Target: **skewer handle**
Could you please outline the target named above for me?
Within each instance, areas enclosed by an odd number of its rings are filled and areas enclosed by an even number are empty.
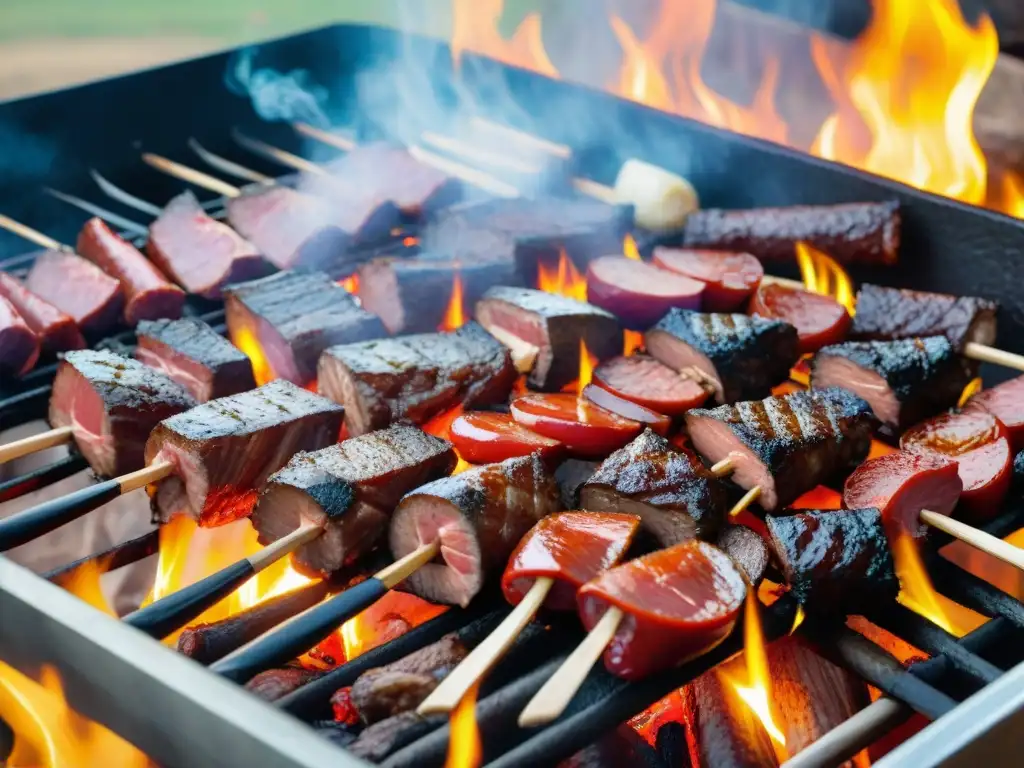
[[[71,427],[59,427],[46,432],[28,437],[0,446],[0,464],[56,446],[70,442],[73,436],[73,431]]]
[[[237,197],[241,195],[240,189],[210,175],[155,154],[151,153],[144,153],[141,158],[149,165],[169,175],[226,197]]]
[[[920,519],[927,524],[940,530],[998,559],[1019,569],[1024,570],[1024,550],[983,531],[970,526],[953,518],[923,509],[920,513]]]
[[[581,643],[530,701],[519,716],[518,725],[523,728],[540,726],[549,723],[561,715],[615,634],[623,617],[623,612],[615,607],[610,607]]]
[[[1024,372],[1024,356],[973,342],[969,342],[965,347],[965,356],[977,360],[1003,366]]]

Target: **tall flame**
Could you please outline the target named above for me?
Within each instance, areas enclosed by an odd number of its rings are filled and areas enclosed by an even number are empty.
[[[262,386],[276,378],[266,357],[254,333],[247,327],[233,328],[230,335],[231,342],[250,359],[256,384]]]
[[[577,394],[582,394],[583,389],[591,383],[594,370],[598,363],[597,358],[590,354],[588,349],[583,339],[581,337],[579,347],[579,372],[577,382]]]
[[[623,241],[623,253],[626,258],[637,261],[641,261],[641,255],[635,239],[631,234],[626,234]]]
[[[901,591],[898,597],[900,603],[957,637],[961,637],[984,622],[984,617],[945,597],[935,590],[924,566],[915,540],[906,534],[901,533],[890,540],[895,567],[901,586]]]
[[[538,266],[538,274],[537,283],[538,289],[550,293],[564,296],[586,302],[587,294],[586,280],[579,272],[563,248],[560,252],[557,268],[553,270],[542,262]]]
[[[482,762],[482,748],[475,710],[479,687],[479,681],[468,690],[450,716],[450,734],[449,749],[444,768],[477,768]]]
[[[453,331],[463,326],[466,321],[463,292],[463,284],[461,276],[457,271],[453,279],[451,296],[443,318],[439,328],[440,331]]]
[[[846,308],[851,315],[855,312],[855,297],[851,279],[844,269],[828,255],[805,242],[799,240],[795,245],[797,259],[804,285],[808,291],[832,297]]]
[[[503,38],[498,31],[499,21],[503,12],[504,0],[453,0],[453,24],[451,42],[453,61],[456,67],[460,66],[463,50],[483,51],[491,57],[510,65],[531,69],[551,77],[558,77],[558,72],[548,57],[543,44],[540,15],[532,12],[526,16],[510,39]]]

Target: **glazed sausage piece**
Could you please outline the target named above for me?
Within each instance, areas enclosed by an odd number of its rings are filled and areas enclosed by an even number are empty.
[[[749,253],[657,247],[653,253],[653,262],[658,266],[705,283],[702,305],[706,312],[725,312],[742,310],[758,287],[764,276],[764,270],[760,261]]]
[[[0,295],[12,304],[38,338],[42,350],[51,353],[80,349],[85,346],[85,342],[73,318],[49,302],[31,292],[16,278],[9,274],[0,272]]]
[[[616,315],[625,327],[636,330],[646,330],[672,308],[698,310],[702,308],[702,297],[705,287],[703,283],[686,276],[643,262],[617,256],[605,256],[590,262],[586,271],[587,297],[589,302]]]
[[[615,357],[600,363],[593,373],[594,384],[618,396],[658,413],[677,417],[690,409],[703,405],[713,391],[713,387],[693,378],[686,377],[650,356],[639,354]]]
[[[498,462],[511,458],[537,453],[546,460],[556,460],[564,451],[564,447],[559,441],[543,436],[520,425],[508,414],[483,411],[462,414],[452,422],[449,437],[461,458],[470,463],[483,464]]]
[[[28,372],[35,364],[39,357],[40,349],[38,338],[23,318],[7,299],[0,297],[0,373],[13,376],[20,376]]]
[[[643,424],[662,436],[667,436],[671,425],[671,417],[653,411],[628,399],[621,397],[617,394],[594,384],[588,384],[581,393],[583,397],[604,409],[623,417]]]
[[[584,458],[601,458],[622,447],[639,434],[643,427],[639,422],[621,416],[575,395],[563,393],[550,394],[530,394],[516,398],[510,405],[511,416],[520,424],[540,434],[563,443],[571,455]]]
[[[799,351],[804,354],[815,352],[822,347],[843,341],[850,327],[851,318],[845,307],[830,297],[775,283],[763,283],[754,295],[750,305],[750,314],[784,321],[796,327],[799,338]]]
[[[988,389],[983,390],[971,398],[965,406],[965,410],[980,409],[992,414],[1007,428],[1014,450],[1018,451],[1024,449],[1024,376],[1020,376]]]

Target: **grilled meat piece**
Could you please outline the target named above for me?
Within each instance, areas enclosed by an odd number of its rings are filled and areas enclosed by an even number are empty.
[[[799,342],[796,328],[783,321],[739,314],[703,313],[673,309],[656,325],[645,334],[645,346],[651,356],[677,371],[696,371],[695,377],[704,379],[714,387],[716,400],[721,404],[763,397],[770,393],[772,387],[787,378],[789,370],[799,357]]]
[[[214,300],[221,299],[223,287],[229,284],[253,279],[266,272],[266,266],[257,248],[246,240],[232,228],[208,215],[192,192],[186,191],[171,200],[151,225],[146,250],[149,257],[162,271],[190,293]]]
[[[560,464],[555,471],[555,478],[560,490],[561,503],[565,509],[576,509],[582,506],[579,501],[579,494],[583,486],[594,474],[599,466],[600,462],[570,458]]]
[[[942,335],[927,338],[868,342],[847,342],[822,348],[812,360],[810,381],[812,388],[841,387],[859,395],[869,402],[878,419],[892,430],[899,430],[956,405],[960,394],[976,372],[976,365],[959,356],[948,339]]]
[[[84,348],[85,342],[73,318],[42,298],[32,293],[16,278],[9,274],[0,272],[0,295],[10,303],[37,337],[42,350],[51,353]]]
[[[326,349],[334,345],[382,337],[387,334],[379,318],[361,308],[347,291],[321,272],[289,271],[225,288],[227,325],[230,338],[240,349],[249,350],[255,345],[261,352],[269,371],[256,370],[257,382],[279,377],[304,386],[315,378],[318,357]]]
[[[59,366],[54,379],[48,420],[53,427],[73,427],[76,447],[85,457],[95,473],[101,476],[119,476],[142,468],[145,464],[144,447],[152,429],[160,422],[193,407],[196,403],[190,394],[177,383],[162,373],[139,362],[104,351],[82,350],[67,353]]]
[[[725,526],[717,538],[716,545],[730,556],[743,572],[749,583],[756,586],[762,581],[769,563],[769,555],[768,548],[763,538],[752,529],[742,525],[732,524]]]
[[[604,460],[593,475],[580,489],[580,508],[634,514],[641,518],[643,529],[654,536],[660,546],[667,547],[698,536],[707,537],[722,524],[728,503],[728,493],[725,483],[712,475],[693,453],[674,450],[666,439],[647,429],[633,441]]]
[[[204,322],[193,318],[183,318],[175,320],[141,321],[136,331],[137,343],[134,356],[141,362],[165,373],[188,390],[199,403],[253,389],[256,385],[250,360],[238,349]]]
[[[405,582],[408,589],[426,600],[464,606],[479,592],[486,578],[500,573],[520,538],[542,517],[560,509],[559,488],[539,457],[534,455],[476,467],[454,476],[434,481],[405,496],[393,515],[389,535],[391,551],[397,559],[436,539],[441,543],[441,562],[424,565]]]
[[[405,419],[421,424],[461,403],[468,408],[506,401],[517,375],[508,351],[476,323],[468,323],[454,332],[417,335],[331,347],[321,356],[318,368],[319,392],[345,406],[348,431],[353,436],[384,427],[396,420]]]
[[[264,545],[281,538],[302,525],[315,524],[324,530],[323,534],[293,553],[293,563],[305,573],[325,576],[354,561],[372,548],[383,536],[393,509],[404,494],[425,483],[449,474],[455,467],[456,457],[449,442],[429,435],[412,426],[396,425],[387,429],[352,438],[312,453],[297,453],[284,468],[269,478],[250,519]]]
[[[245,684],[245,688],[264,701],[273,702],[289,694],[320,676],[323,672],[295,667],[267,670],[256,675]]]
[[[768,516],[766,520],[774,556],[783,572],[791,592],[800,603],[812,607],[815,611],[838,613],[843,615],[860,612],[869,605],[887,602],[895,598],[899,589],[881,512],[875,508],[850,510],[802,511],[789,516]]]
[[[443,725],[447,721],[447,716],[439,715],[428,717],[423,717],[411,710],[369,726],[362,731],[357,738],[347,746],[347,750],[357,757],[376,763],[380,763],[397,750],[422,738]]]
[[[745,210],[708,209],[696,211],[687,218],[683,244],[689,248],[706,248],[716,250],[748,252],[763,260],[795,261],[795,242],[804,241],[821,250],[843,264],[893,264],[897,263],[900,240],[901,217],[898,200],[878,203],[856,203],[837,205],[799,206]]]
[[[713,409],[694,409],[685,414],[686,427],[696,451],[712,464],[728,458],[734,465],[731,480],[746,490],[761,487],[760,506],[768,512],[782,508],[810,489],[825,483],[839,472],[860,462],[869,453],[871,437],[878,423],[866,401],[845,390],[833,388],[798,392],[757,401],[742,402]]]
[[[600,360],[620,354],[623,344],[622,330],[616,318],[606,311],[583,302],[537,290],[509,287],[494,287],[475,305],[475,318],[500,341],[510,347],[514,359],[523,370],[533,357],[528,381],[534,388],[555,392],[578,377],[581,340],[589,352]]]
[[[893,288],[863,283],[858,292],[856,308],[850,338],[858,340],[892,340],[945,335],[958,352],[962,352],[967,343],[972,342],[987,345],[994,344],[996,337],[996,315],[999,307],[997,302],[974,297],[960,297],[944,294]]]
[[[258,492],[269,476],[287,463],[298,451],[313,451],[333,444],[339,435],[344,410],[334,403],[283,380],[277,380],[256,389],[206,403],[158,424],[146,444],[146,464],[167,460],[175,466],[175,474],[160,482],[152,499],[154,514],[159,521],[166,521],[176,514],[188,514],[204,527],[221,525],[248,516],[256,502]]]
[[[28,372],[37,362],[40,352],[39,339],[11,302],[0,296],[0,375],[20,376]]]
[[[82,257],[63,251],[46,251],[37,257],[26,279],[26,286],[31,292],[47,301],[72,318],[82,332],[99,334],[109,330],[119,321],[124,304],[125,297],[121,282]]]

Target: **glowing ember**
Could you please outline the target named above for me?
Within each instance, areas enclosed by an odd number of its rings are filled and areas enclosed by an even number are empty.
[[[790,630],[789,634],[791,635],[796,632],[806,618],[806,616],[802,605],[797,605],[793,625]]]
[[[631,234],[627,234],[624,239],[623,244],[623,253],[625,257],[634,260],[641,261],[641,256],[635,240]]]
[[[452,290],[449,302],[443,319],[439,327],[439,331],[452,331],[461,327],[466,321],[463,292],[463,286],[461,275],[456,273],[453,280]]]
[[[338,284],[348,292],[354,296],[358,294],[359,286],[359,279],[357,274],[353,274],[342,280],[338,281]]]
[[[467,692],[450,716],[450,743],[445,768],[475,768],[482,763],[482,748],[476,718],[475,707],[480,683],[476,683]]]
[[[351,659],[380,645],[404,634],[409,630],[443,613],[447,608],[423,600],[411,594],[392,590],[382,598],[359,614],[342,625],[340,633],[344,648],[345,658]]]
[[[805,242],[796,242],[796,254],[803,281],[808,291],[831,297],[844,306],[853,315],[855,311],[855,297],[851,280],[843,268],[829,256]]]
[[[412,236],[406,236],[402,241],[403,246],[410,247],[417,245],[419,242],[419,238]]]
[[[585,277],[581,276],[572,261],[562,249],[559,255],[557,269],[553,270],[543,263],[538,265],[538,274],[537,285],[538,289],[550,293],[564,296],[586,302],[587,292]]]

